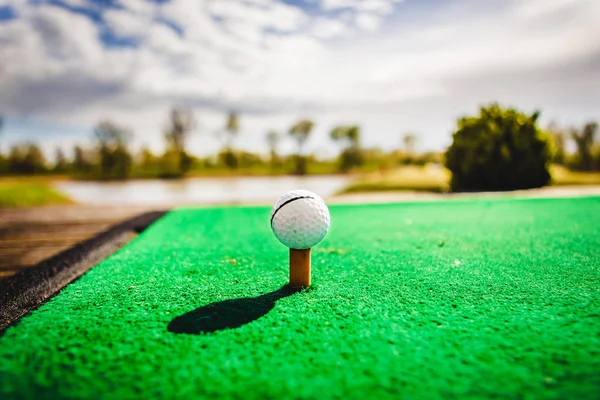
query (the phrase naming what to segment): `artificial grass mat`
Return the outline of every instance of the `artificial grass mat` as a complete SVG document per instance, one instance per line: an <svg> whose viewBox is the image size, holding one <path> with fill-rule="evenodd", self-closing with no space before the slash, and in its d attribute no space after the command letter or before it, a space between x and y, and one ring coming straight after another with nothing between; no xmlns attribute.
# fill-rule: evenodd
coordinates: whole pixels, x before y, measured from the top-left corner
<svg viewBox="0 0 600 400"><path fill-rule="evenodd" d="M600 394L600 198L575 199L491 200L332 207L332 230L324 242L313 250L313 288L294 295L280 289L287 281L287 250L270 234L268 208L219 208L179 210L166 215L126 247L97 266L36 311L11 328L0 338L0 398L188 398L389 398L598 398Z"/></svg>

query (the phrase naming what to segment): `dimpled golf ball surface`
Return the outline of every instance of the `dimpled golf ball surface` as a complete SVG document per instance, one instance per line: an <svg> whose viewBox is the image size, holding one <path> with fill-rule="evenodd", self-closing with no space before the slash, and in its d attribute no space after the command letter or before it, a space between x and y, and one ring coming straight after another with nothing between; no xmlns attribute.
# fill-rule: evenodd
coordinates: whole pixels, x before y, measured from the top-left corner
<svg viewBox="0 0 600 400"><path fill-rule="evenodd" d="M304 190L296 190L287 193L278 200L272 210L271 215L271 227L278 240L285 245L293 249L308 249L319 243L326 235L330 226L330 216L329 211L324 201L317 194Z"/></svg>

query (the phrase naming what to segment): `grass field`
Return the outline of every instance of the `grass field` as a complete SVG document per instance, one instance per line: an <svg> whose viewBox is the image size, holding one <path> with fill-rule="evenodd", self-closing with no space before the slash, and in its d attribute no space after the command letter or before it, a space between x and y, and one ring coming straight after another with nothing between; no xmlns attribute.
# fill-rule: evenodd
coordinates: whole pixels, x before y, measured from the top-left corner
<svg viewBox="0 0 600 400"><path fill-rule="evenodd" d="M380 192L391 191L421 191L438 193L442 193L450 191L449 183L451 176L450 172L446 169L440 166L433 165L424 167L416 166L410 166L402 167L386 172L375 172L362 175L340 192L342 193ZM575 172L558 165L551 166L552 186L570 186L593 185L600 185L600 173Z"/></svg>
<svg viewBox="0 0 600 400"><path fill-rule="evenodd" d="M593 185L600 185L600 172L583 172L571 171L559 165L554 165L551 170L553 180L552 185L559 186L570 186Z"/></svg>
<svg viewBox="0 0 600 400"><path fill-rule="evenodd" d="M358 178L341 191L341 194L348 193L376 192L395 191L417 191L441 193L450 191L448 183L450 179L450 172L445 168L438 166L429 166L425 167L417 166L407 166L384 172L376 172L364 174Z"/></svg>
<svg viewBox="0 0 600 400"><path fill-rule="evenodd" d="M32 178L25 179L11 178L4 178L0 180L0 208L26 207L50 205L55 204L68 204L72 202L68 197L51 187L47 180L43 178L38 179Z"/></svg>
<svg viewBox="0 0 600 400"><path fill-rule="evenodd" d="M185 209L170 213L119 252L100 264L0 337L0 398L180 398L271 399L291 398L396 399L400 398L459 399L480 398L597 399L600 392L600 293L597 288L600 277L600 198L564 199L455 201L332 207L332 232L313 252L314 287L304 292L292 293L280 290L287 280L287 252L270 233L268 207Z"/></svg>

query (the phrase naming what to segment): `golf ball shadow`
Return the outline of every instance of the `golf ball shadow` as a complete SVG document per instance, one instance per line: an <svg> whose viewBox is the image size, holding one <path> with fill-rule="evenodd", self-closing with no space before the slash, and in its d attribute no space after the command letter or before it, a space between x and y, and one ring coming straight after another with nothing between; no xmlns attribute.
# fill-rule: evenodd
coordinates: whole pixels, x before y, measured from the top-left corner
<svg viewBox="0 0 600 400"><path fill-rule="evenodd" d="M234 329L256 320L265 315L274 308L276 301L298 292L300 290L286 285L278 290L254 297L234 299L211 303L205 306L196 309L175 318L169 323L167 328L169 332L176 333L195 334L210 333L226 329Z"/></svg>

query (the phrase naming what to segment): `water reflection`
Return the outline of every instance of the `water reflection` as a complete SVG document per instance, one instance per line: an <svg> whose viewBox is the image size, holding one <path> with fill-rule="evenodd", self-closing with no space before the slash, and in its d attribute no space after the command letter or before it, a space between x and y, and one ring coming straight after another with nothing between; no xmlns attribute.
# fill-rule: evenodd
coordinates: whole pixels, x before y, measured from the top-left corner
<svg viewBox="0 0 600 400"><path fill-rule="evenodd" d="M331 176L313 177L246 177L224 178L193 178L173 181L163 180L144 180L121 182L84 182L72 181L58 182L54 185L61 191L76 201L83 204L201 204L224 203L231 204L265 202L269 203L287 191L300 188L310 190L324 197L329 197L348 183L349 178L342 176Z"/></svg>

